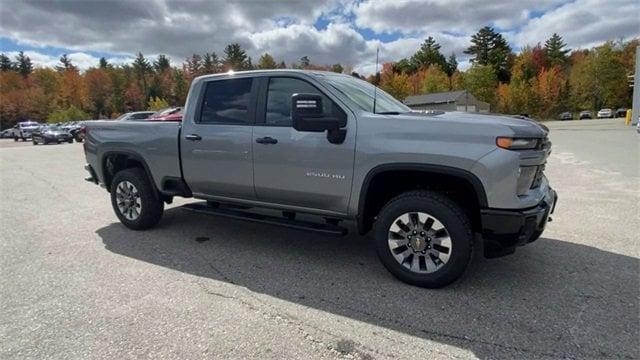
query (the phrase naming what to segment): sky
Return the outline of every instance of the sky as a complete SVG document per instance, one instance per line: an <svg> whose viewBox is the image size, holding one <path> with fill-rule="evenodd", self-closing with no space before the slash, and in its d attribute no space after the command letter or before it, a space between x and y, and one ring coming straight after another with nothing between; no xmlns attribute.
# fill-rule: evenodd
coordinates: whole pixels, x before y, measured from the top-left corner
<svg viewBox="0 0 640 360"><path fill-rule="evenodd" d="M501 32L516 52L524 46L542 43L555 32L561 34L570 49L588 48L610 40L625 40L640 36L640 1L636 0L408 0L246 1L194 0L184 1L162 0L66 0L60 1L0 0L0 52L13 56L23 50L37 66L53 66L65 52L82 70L96 65L101 56L116 64L131 62L138 51L151 58L164 53L177 65L194 53L215 52L222 56L225 44L236 42L244 47L255 63L262 53L269 53L278 61L297 63L302 56L308 56L314 64L329 65L339 63L364 75L374 73L376 48L380 50L380 62L397 61L414 53L427 36L433 36L442 46L441 50L445 56L456 55L462 69L469 67L469 56L463 53L470 44L471 35L487 24Z"/></svg>

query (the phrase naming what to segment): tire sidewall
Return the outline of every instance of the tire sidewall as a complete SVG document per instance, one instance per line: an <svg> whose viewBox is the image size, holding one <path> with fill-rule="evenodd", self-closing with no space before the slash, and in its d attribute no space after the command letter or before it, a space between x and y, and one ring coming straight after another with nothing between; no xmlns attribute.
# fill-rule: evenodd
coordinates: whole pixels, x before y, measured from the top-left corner
<svg viewBox="0 0 640 360"><path fill-rule="evenodd" d="M149 182L146 175L142 169L135 168L131 169L126 169L119 172L115 175L112 181L110 191L112 207L118 218L126 227L135 230L142 230L147 229L155 225L161 219L164 203L157 196L152 186ZM127 181L133 184L139 193L142 204L140 214L135 220L129 220L118 209L116 197L117 185L124 181Z"/></svg>
<svg viewBox="0 0 640 360"><path fill-rule="evenodd" d="M462 212L457 213L450 208L456 205L452 202L446 205L440 202L444 199L434 201L432 197L421 197L415 196L396 201L392 201L381 210L374 228L374 234L377 252L382 262L390 272L401 280L410 284L425 287L439 287L444 286L454 281L462 275L467 267L471 258L472 242L473 238L469 223L465 218L461 219ZM393 222L400 216L409 212L424 212L434 217L443 224L449 233L452 245L452 250L449 260L444 266L434 273L422 274L414 273L397 262L388 245L388 231Z"/></svg>

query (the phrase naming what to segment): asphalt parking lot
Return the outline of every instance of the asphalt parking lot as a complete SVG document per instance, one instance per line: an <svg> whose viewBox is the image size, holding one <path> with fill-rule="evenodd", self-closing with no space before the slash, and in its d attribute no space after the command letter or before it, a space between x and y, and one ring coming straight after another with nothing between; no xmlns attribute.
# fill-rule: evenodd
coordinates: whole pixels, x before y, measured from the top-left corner
<svg viewBox="0 0 640 360"><path fill-rule="evenodd" d="M543 238L508 257L492 260L476 259L463 279L444 289L430 290L408 286L394 279L380 264L367 238L354 235L338 238L191 213L179 208L184 200L169 206L159 227L142 233L126 230L116 219L105 190L84 181L82 144L37 146L0 139L0 358L305 358L354 358L373 359L396 358L593 358L638 358L640 354L640 254L638 242L639 160L638 133L617 119L548 123L554 148L546 173L560 197L556 212Z"/></svg>

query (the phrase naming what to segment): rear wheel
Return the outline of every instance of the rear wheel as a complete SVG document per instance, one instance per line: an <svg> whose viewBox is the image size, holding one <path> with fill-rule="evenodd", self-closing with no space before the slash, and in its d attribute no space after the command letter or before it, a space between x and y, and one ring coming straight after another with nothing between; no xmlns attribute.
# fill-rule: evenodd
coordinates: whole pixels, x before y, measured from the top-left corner
<svg viewBox="0 0 640 360"><path fill-rule="evenodd" d="M38 145L38 144L35 138L33 137L32 136L32 141L33 145Z"/></svg>
<svg viewBox="0 0 640 360"><path fill-rule="evenodd" d="M470 222L460 207L448 198L437 193L426 191L412 191L400 195L390 201L380 212L375 223L374 234L377 253L385 266L394 276L409 284L430 288L442 287L453 282L463 274L470 261L473 243L473 237Z"/></svg>
<svg viewBox="0 0 640 360"><path fill-rule="evenodd" d="M156 225L160 220L163 214L164 204L158 195L144 170L139 168L130 168L118 172L114 177L111 184L111 196L112 206L120 221L129 228L135 230L143 230L148 229Z"/></svg>

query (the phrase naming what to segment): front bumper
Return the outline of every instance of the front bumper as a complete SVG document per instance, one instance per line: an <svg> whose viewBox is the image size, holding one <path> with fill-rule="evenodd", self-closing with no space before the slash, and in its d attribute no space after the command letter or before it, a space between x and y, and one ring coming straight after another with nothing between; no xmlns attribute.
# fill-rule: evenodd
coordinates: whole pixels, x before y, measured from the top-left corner
<svg viewBox="0 0 640 360"><path fill-rule="evenodd" d="M555 191L549 187L544 199L536 206L532 208L521 210L511 210L487 209L481 210L482 234L484 240L485 252L485 256L490 257L497 257L513 253L517 247L537 240L544 230L548 221L550 221L550 215L554 212L558 197Z"/></svg>
<svg viewBox="0 0 640 360"><path fill-rule="evenodd" d="M71 135L65 134L61 134L57 135L44 135L44 137L47 141L54 142L67 142L71 139L72 139Z"/></svg>

